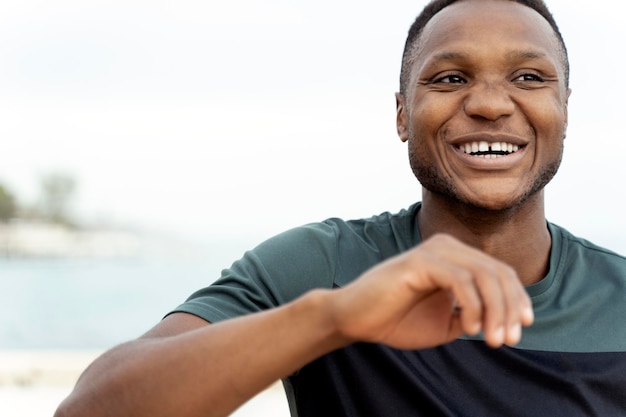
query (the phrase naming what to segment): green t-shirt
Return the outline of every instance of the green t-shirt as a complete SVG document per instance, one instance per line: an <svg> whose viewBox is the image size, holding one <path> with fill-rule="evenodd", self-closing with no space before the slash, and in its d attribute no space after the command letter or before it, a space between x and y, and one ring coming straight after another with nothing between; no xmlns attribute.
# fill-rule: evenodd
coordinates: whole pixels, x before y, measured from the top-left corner
<svg viewBox="0 0 626 417"><path fill-rule="evenodd" d="M322 357L285 381L293 415L306 416L332 415L385 416L441 415L510 416L540 416L626 415L626 258L572 235L561 227L548 223L552 239L549 272L543 280L527 288L535 310L535 324L524 330L521 342L514 348L489 349L478 337L464 337L446 346L420 351L399 351L379 345L356 344ZM372 266L422 242L415 216L420 207L418 203L395 214L386 213L366 219L348 221L333 219L296 228L267 240L235 262L215 283L195 293L175 311L192 313L212 323L288 303L313 288L334 288L346 285Z"/></svg>

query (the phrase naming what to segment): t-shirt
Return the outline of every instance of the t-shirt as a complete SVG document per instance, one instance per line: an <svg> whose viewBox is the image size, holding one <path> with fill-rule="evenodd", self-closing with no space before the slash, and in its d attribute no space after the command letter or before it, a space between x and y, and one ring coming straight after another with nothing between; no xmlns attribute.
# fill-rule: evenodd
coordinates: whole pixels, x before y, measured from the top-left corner
<svg viewBox="0 0 626 417"><path fill-rule="evenodd" d="M385 416L474 416L478 417L499 416L626 416L626 258L572 235L561 227L547 223L552 239L549 271L544 279L526 288L534 305L535 323L524 330L521 342L514 347L505 346L495 349L486 346L481 336L462 337L449 344L425 350L398 350L380 344L357 343L324 355L283 380L292 416ZM191 313L213 322L268 309L289 302L313 288L335 288L344 286L374 265L421 243L416 214L420 207L418 203L395 214L386 213L366 219L347 221L336 218L296 228L272 238L247 253L226 270L214 284L195 293L174 311Z"/></svg>

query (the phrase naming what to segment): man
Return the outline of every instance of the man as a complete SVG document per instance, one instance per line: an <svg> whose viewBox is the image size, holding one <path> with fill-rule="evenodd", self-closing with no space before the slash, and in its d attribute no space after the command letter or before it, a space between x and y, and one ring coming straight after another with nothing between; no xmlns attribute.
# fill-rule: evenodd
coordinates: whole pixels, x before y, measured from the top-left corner
<svg viewBox="0 0 626 417"><path fill-rule="evenodd" d="M141 338L110 350L87 369L56 415L224 416L276 380L283 378L293 416L615 416L626 411L626 326L619 325L626 314L626 259L545 222L543 189L559 168L567 124L568 68L566 49L554 21L541 1L463 0L432 2L418 18L407 38L397 104L397 129L401 140L408 142L411 167L423 187L422 201L403 211L350 222L334 219L291 230L260 245L226 271L218 282L196 294Z"/></svg>

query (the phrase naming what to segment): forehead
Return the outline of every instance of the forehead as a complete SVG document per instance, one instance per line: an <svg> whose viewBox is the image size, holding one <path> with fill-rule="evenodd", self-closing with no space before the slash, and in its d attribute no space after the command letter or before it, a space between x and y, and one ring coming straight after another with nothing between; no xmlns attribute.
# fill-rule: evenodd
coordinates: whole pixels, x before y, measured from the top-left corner
<svg viewBox="0 0 626 417"><path fill-rule="evenodd" d="M463 53L471 55L486 49L493 53L509 54L513 51L526 51L545 56L557 63L559 59L559 44L555 33L550 25L541 15L531 8L511 0L463 0L446 7L434 16L425 26L420 37L419 44L415 59L422 62L434 54L451 53Z"/></svg>

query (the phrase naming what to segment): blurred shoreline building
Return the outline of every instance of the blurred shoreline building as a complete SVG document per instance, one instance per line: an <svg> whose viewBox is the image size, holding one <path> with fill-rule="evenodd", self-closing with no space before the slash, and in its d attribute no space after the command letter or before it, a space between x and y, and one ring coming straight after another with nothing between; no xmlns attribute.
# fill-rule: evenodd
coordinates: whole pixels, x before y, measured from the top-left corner
<svg viewBox="0 0 626 417"><path fill-rule="evenodd" d="M119 230L87 230L75 229L59 224L34 221L13 220L7 223L0 224L0 257L5 258L108 258L131 257L137 255L140 250L141 242L140 237L131 232Z"/></svg>

